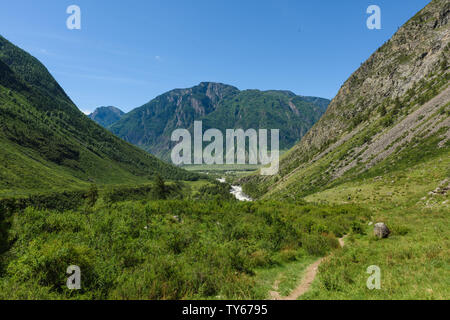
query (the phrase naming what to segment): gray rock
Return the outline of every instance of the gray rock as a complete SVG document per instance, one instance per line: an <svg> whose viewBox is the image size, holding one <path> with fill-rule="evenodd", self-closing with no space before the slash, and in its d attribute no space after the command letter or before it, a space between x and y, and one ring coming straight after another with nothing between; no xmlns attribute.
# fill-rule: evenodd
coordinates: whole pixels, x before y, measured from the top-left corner
<svg viewBox="0 0 450 320"><path fill-rule="evenodd" d="M387 238L390 234L391 233L388 227L383 223L376 223L374 227L374 235L381 239L383 238Z"/></svg>

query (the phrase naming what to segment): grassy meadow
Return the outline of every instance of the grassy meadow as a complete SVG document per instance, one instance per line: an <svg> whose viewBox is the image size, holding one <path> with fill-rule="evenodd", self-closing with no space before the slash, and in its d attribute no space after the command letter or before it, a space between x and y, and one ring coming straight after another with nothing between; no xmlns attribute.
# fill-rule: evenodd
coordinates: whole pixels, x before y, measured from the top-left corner
<svg viewBox="0 0 450 320"><path fill-rule="evenodd" d="M295 285L295 278L291 277L312 261L338 247L337 238L358 229L369 220L370 213L353 205L313 205L303 202L283 203L270 201L246 203L238 202L228 194L228 185L205 181L160 184L156 183L139 188L91 189L77 208L57 210L30 206L23 210L15 211L3 216L2 223L4 232L1 238L0 299L245 299L266 299L271 280L287 268L291 286ZM66 268L71 265L80 266L82 274L82 290L71 291L66 288ZM284 282L280 288L290 288Z"/></svg>
<svg viewBox="0 0 450 320"><path fill-rule="evenodd" d="M385 176L350 182L335 187L306 197L307 201L326 204L348 204L357 203L373 213L370 219L373 223L384 221L392 231L392 235L387 239L379 240L373 236L373 226L364 225L361 233L350 235L346 240L347 245L328 259L320 266L317 280L310 291L301 299L450 299L450 273L450 204L448 193L441 191L448 185L450 176L449 155L448 151L409 168L401 167ZM378 265L382 271L381 290L367 290L366 281L368 276L365 272L369 265Z"/></svg>

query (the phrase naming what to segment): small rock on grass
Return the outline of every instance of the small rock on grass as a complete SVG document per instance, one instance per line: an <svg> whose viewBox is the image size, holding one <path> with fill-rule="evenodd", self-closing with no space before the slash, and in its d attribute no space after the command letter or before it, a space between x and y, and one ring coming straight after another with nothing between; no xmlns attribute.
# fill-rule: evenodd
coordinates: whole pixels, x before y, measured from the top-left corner
<svg viewBox="0 0 450 320"><path fill-rule="evenodd" d="M386 224L382 223L376 223L374 227L374 235L381 239L386 238L390 235L391 232L390 231Z"/></svg>

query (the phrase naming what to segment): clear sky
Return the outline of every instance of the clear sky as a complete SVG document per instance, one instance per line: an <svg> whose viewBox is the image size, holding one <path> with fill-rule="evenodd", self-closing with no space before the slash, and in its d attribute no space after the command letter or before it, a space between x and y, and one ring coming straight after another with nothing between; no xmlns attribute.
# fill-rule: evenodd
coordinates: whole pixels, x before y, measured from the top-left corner
<svg viewBox="0 0 450 320"><path fill-rule="evenodd" d="M212 81L230 84L242 89L288 89L298 94L333 98L342 84L373 52L393 35L399 27L430 1L426 0L308 0L135 0L122 1L90 0L15 0L1 5L0 18L0 34L39 59L49 70L82 111L92 111L98 106L113 105L127 111L140 106L158 95L175 88L191 87L203 81ZM369 5L378 5L381 9L382 30L369 30L365 24L369 14L365 13ZM81 30L67 30L67 7L74 4L81 8Z"/></svg>

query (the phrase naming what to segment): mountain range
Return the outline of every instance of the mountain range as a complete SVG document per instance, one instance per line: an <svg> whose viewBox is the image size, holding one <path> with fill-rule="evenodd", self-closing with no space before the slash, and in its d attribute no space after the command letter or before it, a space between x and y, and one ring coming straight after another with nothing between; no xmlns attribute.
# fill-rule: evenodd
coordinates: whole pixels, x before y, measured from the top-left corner
<svg viewBox="0 0 450 320"><path fill-rule="evenodd" d="M187 129L192 133L194 121L202 121L204 130L215 128L223 132L227 129L280 129L280 149L289 149L304 135L326 110L330 100L320 98L299 96L289 91L275 91L246 90L241 91L235 87L221 83L203 82L191 88L172 90L157 97L146 104L122 116L115 122L109 125L100 119L110 119L119 118L117 110L101 108L96 110L90 117L110 130L119 137L169 162L171 151L175 143L170 140L173 131L180 128Z"/></svg>

